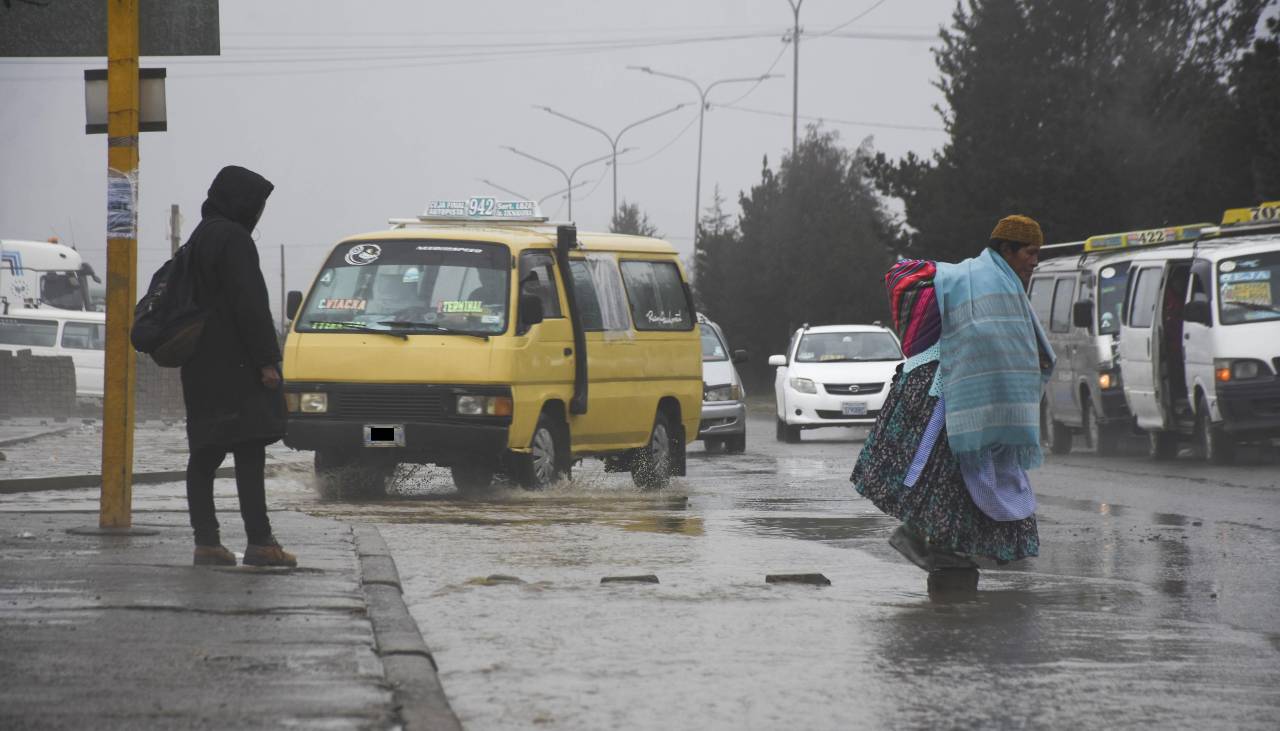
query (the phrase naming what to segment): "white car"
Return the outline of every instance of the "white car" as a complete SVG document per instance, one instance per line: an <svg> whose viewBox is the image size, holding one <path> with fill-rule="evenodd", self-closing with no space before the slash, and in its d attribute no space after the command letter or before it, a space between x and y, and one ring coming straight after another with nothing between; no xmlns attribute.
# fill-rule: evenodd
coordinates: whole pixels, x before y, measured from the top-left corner
<svg viewBox="0 0 1280 731"><path fill-rule="evenodd" d="M903 360L900 343L892 331L879 325L830 325L814 327L804 326L793 334L786 354L770 356L769 364L776 367L775 385L778 441L799 442L801 430L837 426L868 426L874 423L885 399L896 368Z"/></svg>

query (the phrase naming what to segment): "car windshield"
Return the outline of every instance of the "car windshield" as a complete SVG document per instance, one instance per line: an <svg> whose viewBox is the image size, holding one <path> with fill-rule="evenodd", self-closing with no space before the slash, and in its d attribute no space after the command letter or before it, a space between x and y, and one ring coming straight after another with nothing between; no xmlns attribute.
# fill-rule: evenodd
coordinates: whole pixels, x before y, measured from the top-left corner
<svg viewBox="0 0 1280 731"><path fill-rule="evenodd" d="M485 243L422 240L414 241L385 241L345 244L334 251L317 278L298 321L298 332L384 330L400 333L453 333L486 335L504 332L507 326L511 256L506 246Z"/></svg>
<svg viewBox="0 0 1280 731"><path fill-rule="evenodd" d="M728 355L726 347L712 326L702 324L701 330L702 358L704 362L713 361L723 361L728 360Z"/></svg>
<svg viewBox="0 0 1280 731"><path fill-rule="evenodd" d="M897 340L888 332L829 332L817 333L811 332L805 334L801 339L795 355L795 362L842 362L887 361L900 360L902 356Z"/></svg>
<svg viewBox="0 0 1280 731"><path fill-rule="evenodd" d="M1218 264L1219 316L1222 324L1228 325L1280 319L1280 250L1252 255L1226 259Z"/></svg>
<svg viewBox="0 0 1280 731"><path fill-rule="evenodd" d="M1098 334L1118 334L1124 296L1128 279L1129 263L1118 263L1104 266L1099 272L1098 299Z"/></svg>

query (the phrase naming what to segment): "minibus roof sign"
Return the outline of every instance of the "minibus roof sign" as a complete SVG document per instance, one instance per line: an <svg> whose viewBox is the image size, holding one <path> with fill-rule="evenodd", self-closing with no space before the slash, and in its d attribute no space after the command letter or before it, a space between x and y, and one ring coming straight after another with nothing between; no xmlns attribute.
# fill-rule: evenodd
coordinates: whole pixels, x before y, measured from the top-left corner
<svg viewBox="0 0 1280 731"><path fill-rule="evenodd" d="M1280 201L1271 201L1252 207L1230 209L1224 212L1221 223L1223 226L1245 224L1272 223L1280 223Z"/></svg>
<svg viewBox="0 0 1280 731"><path fill-rule="evenodd" d="M1192 224L1095 236L1087 238L1083 247L1086 252L1112 251L1125 249L1190 241L1199 239L1215 227L1209 223Z"/></svg>
<svg viewBox="0 0 1280 731"><path fill-rule="evenodd" d="M533 201L517 200L501 200L488 196L473 196L464 200L430 200L423 215L418 216L418 221L501 223L505 222L536 223L543 223L548 220L541 212L537 203Z"/></svg>

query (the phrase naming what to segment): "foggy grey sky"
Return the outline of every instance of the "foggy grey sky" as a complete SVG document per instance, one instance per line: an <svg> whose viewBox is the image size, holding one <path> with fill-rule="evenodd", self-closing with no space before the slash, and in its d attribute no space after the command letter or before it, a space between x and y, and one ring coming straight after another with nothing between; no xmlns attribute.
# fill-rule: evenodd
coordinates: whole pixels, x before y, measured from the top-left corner
<svg viewBox="0 0 1280 731"><path fill-rule="evenodd" d="M610 151L604 137L533 108L542 104L612 131L683 101L687 108L627 132L620 145L638 148L619 160L619 197L636 202L682 254L691 252L697 133L695 91L686 84L625 69L638 64L706 81L774 72L786 78L718 87L710 101L732 103L755 111L715 108L706 115L701 204L708 205L717 184L735 215L738 193L758 181L763 155L775 166L791 142L792 55L780 40L793 21L787 0L672 0L528 3L514 0L337 2L314 0L222 0L222 57L143 59L143 67L167 67L168 132L143 134L140 148L139 287L168 256L168 206L182 206L184 240L196 223L207 185L221 165L235 163L257 170L277 185L258 232L263 264L274 306L279 291L279 244L287 246L287 287L305 289L328 248L342 236L385 228L388 217L417 215L430 199L499 192L478 181L482 177L537 199L564 186L559 173L499 148L508 144L567 168ZM910 150L926 156L946 140L932 106L941 102L931 49L939 26L948 23L954 0L889 0L834 34L818 37L874 6L875 0L805 0L801 13L800 115L825 119L850 149L872 134L876 148L896 157ZM42 239L55 234L77 246L100 273L105 270L106 136L84 134L83 68L105 68L103 59L0 59L0 238ZM583 230L607 229L611 202L609 167L596 164L578 175L591 184L575 191L574 216ZM906 36L907 40L840 37L840 32ZM550 199L543 212L563 220L562 199Z"/></svg>

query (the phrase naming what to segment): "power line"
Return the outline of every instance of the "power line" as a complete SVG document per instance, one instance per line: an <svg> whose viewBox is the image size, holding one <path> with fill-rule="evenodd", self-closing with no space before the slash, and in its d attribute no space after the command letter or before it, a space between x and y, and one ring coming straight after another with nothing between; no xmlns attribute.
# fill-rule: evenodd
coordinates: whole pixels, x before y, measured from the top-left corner
<svg viewBox="0 0 1280 731"><path fill-rule="evenodd" d="M830 35L839 30L859 20L872 12L883 4L888 0L878 0L874 4L844 23L842 23L827 31L822 33L818 33L814 35L815 38Z"/></svg>
<svg viewBox="0 0 1280 731"><path fill-rule="evenodd" d="M944 128L938 127L882 122L874 122L842 119L829 117L818 117L801 115L800 119L853 126L882 128L915 131L946 132ZM750 108L738 106L714 105L714 107L769 116L788 118L792 116L790 113Z"/></svg>

